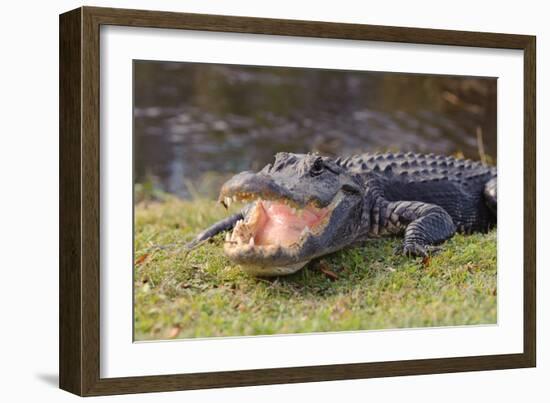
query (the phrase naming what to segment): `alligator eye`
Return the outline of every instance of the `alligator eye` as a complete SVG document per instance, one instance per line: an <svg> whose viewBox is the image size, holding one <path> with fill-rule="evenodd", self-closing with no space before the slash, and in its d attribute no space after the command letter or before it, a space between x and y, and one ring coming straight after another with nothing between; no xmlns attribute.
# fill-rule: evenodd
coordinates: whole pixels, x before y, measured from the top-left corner
<svg viewBox="0 0 550 403"><path fill-rule="evenodd" d="M322 160L320 158L315 160L310 170L311 177L312 176L316 176L322 173L324 169L324 165Z"/></svg>

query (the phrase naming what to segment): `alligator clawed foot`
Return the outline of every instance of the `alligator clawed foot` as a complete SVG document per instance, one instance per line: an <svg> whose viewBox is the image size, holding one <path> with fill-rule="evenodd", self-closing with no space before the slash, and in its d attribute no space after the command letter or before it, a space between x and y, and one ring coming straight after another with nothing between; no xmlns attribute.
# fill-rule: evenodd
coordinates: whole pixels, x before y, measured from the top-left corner
<svg viewBox="0 0 550 403"><path fill-rule="evenodd" d="M393 252L398 255L403 255L409 257L427 257L441 251L442 247L431 245L424 245L416 243L406 243L396 247Z"/></svg>

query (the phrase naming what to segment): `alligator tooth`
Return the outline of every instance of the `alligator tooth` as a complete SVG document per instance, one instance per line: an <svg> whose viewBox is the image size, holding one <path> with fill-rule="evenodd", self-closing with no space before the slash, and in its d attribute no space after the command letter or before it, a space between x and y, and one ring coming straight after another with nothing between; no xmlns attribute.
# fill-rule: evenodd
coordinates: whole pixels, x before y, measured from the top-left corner
<svg viewBox="0 0 550 403"><path fill-rule="evenodd" d="M296 216L296 208L294 207L292 207L291 210L294 216L295 214Z"/></svg>
<svg viewBox="0 0 550 403"><path fill-rule="evenodd" d="M224 200L224 204L227 206L225 207L229 207L231 204L231 198L229 197L225 197Z"/></svg>
<svg viewBox="0 0 550 403"><path fill-rule="evenodd" d="M235 194L232 198L232 201L235 202L237 201L237 197Z"/></svg>
<svg viewBox="0 0 550 403"><path fill-rule="evenodd" d="M248 243L250 246L254 246L255 244L254 237L251 237Z"/></svg>
<svg viewBox="0 0 550 403"><path fill-rule="evenodd" d="M228 242L231 240L231 234L228 232L227 232L225 237L225 241Z"/></svg>

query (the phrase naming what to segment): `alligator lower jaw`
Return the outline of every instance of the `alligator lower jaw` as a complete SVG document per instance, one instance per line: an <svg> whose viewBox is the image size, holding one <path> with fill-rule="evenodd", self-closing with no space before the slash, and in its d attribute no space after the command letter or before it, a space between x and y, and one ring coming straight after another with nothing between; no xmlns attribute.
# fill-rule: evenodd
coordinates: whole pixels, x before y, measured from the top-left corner
<svg viewBox="0 0 550 403"><path fill-rule="evenodd" d="M251 275L260 277L283 276L292 274L296 272L306 265L310 261L305 261L293 264L289 264L281 266L264 266L256 264L242 264L241 267L245 272Z"/></svg>
<svg viewBox="0 0 550 403"><path fill-rule="evenodd" d="M224 249L227 256L252 272L256 269L265 275L276 275L280 272L289 271L281 274L287 274L297 270L307 263L307 259L302 262L298 260L300 250L309 237L319 236L323 231L329 222L334 206L332 205L322 208L309 204L300 208L285 199L273 200L258 199L244 219L237 222L231 234L227 234ZM282 266L279 262L285 262Z"/></svg>

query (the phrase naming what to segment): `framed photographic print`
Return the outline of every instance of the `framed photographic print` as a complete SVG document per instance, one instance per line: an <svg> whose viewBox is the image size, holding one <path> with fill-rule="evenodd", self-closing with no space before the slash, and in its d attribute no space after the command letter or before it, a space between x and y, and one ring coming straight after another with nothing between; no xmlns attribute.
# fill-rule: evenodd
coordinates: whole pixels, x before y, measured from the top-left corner
<svg viewBox="0 0 550 403"><path fill-rule="evenodd" d="M84 7L60 15L60 388L82 396L531 367L536 364L535 284L535 36Z"/></svg>

